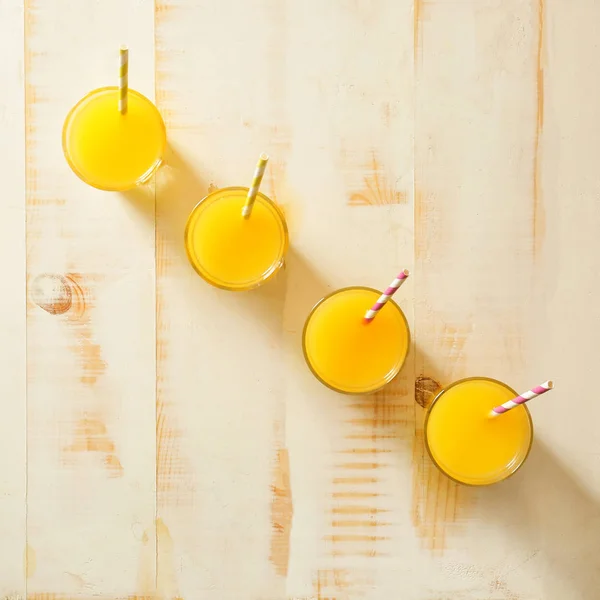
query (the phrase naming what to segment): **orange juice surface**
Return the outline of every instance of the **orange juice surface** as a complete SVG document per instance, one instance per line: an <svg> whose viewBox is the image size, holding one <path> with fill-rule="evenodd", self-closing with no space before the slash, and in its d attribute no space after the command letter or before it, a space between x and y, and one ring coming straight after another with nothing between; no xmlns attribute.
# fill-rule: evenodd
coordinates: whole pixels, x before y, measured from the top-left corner
<svg viewBox="0 0 600 600"><path fill-rule="evenodd" d="M326 385L338 391L348 393L367 393L380 389L400 371L408 351L410 334L404 314L393 301L388 301L371 323L365 324L363 319L367 310L377 301L381 293L373 289L356 287L342 289L327 297L314 308L305 325L303 342L305 357L309 366L317 378Z"/></svg>
<svg viewBox="0 0 600 600"><path fill-rule="evenodd" d="M125 115L118 111L118 89L114 87L95 90L82 99L67 116L63 131L63 149L68 162L75 173L88 184L104 190L127 190L148 179L160 164L166 147L165 127L159 112L152 102L134 90L128 90L128 109Z"/></svg>
<svg viewBox="0 0 600 600"><path fill-rule="evenodd" d="M514 398L517 394L507 386L497 381L484 378L473 378L457 382L440 393L432 404L426 423L426 440L429 451L434 461L443 472L459 482L474 485L483 485L499 481L509 476L523 463L529 451L532 439L532 425L528 410L522 405L496 417L489 417L492 408Z"/></svg>
<svg viewBox="0 0 600 600"><path fill-rule="evenodd" d="M225 289L236 290L250 289L264 282L282 266L288 243L288 234L283 214L267 197L259 193L253 206L251 214L247 220L241 215L248 189L239 187L221 189L209 195L196 206L189 217L185 235L185 243L189 259L196 271L211 284Z"/></svg>

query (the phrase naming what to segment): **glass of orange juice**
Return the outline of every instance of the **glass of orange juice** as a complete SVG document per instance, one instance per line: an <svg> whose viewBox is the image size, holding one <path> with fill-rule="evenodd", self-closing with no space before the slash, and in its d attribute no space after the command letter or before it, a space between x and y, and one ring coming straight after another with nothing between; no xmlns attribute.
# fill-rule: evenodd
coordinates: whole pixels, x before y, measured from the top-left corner
<svg viewBox="0 0 600 600"><path fill-rule="evenodd" d="M529 410L522 404L497 417L489 417L493 408L515 398L518 394L506 384L490 378L474 377L455 382L441 391L434 399L427 412L425 423L425 444L433 461L439 469L449 477L459 483L476 486L500 482L516 472L526 460L531 448L533 437L533 426Z"/></svg>
<svg viewBox="0 0 600 600"><path fill-rule="evenodd" d="M364 319L365 314L380 297L381 292L367 287L348 287L337 291L319 301L307 318L303 333L303 349L306 362L317 379L333 390L348 394L365 394L379 390L396 376L404 364L410 344L410 333L406 317L397 304L391 300L386 303L373 321L367 324Z"/></svg>
<svg viewBox="0 0 600 600"><path fill-rule="evenodd" d="M220 288L233 291L249 290L261 285L273 277L282 268L289 243L288 231L284 215L277 205L265 195L258 192L249 218L243 218L242 213L248 194L248 187L227 187L212 192L197 204L189 216L184 234L186 251L191 264L198 274L211 284Z"/></svg>
<svg viewBox="0 0 600 600"><path fill-rule="evenodd" d="M161 164L166 146L166 132L163 120L156 106L139 92L129 89L127 95L128 110L124 115L118 110L119 87L104 87L92 91L77 103L67 115L63 128L62 141L64 154L68 163L77 176L89 185L105 191L124 191L146 182Z"/></svg>

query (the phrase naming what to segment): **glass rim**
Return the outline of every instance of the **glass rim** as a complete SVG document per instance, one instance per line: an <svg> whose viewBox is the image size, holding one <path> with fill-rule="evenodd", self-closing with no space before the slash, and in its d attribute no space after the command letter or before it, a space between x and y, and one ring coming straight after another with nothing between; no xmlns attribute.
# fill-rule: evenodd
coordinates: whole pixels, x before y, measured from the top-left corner
<svg viewBox="0 0 600 600"><path fill-rule="evenodd" d="M121 192L130 190L147 182L160 166L162 164L167 144L166 127L164 121L156 104L143 94L131 88L128 89L128 93L138 97L148 102L153 108L156 114L159 118L160 128L163 142L161 154L158 159L152 164L150 168L130 185L114 187L110 186L104 186L91 182L81 173L72 160L67 141L67 131L74 115L81 105L87 101L92 97L100 94L106 92L118 91L118 86L104 86L90 91L72 106L67 115L63 124L62 133L62 148L64 156L70 168L81 181L94 188L103 191Z"/></svg>
<svg viewBox="0 0 600 600"><path fill-rule="evenodd" d="M351 290L366 290L374 292L380 296L382 291L368 286L346 286L329 293L320 299L313 307L306 318L302 333L302 348L305 361L311 372L317 380L328 388L336 392L350 396L355 396L371 394L378 392L391 382L400 373L406 362L411 347L412 339L409 324L406 315L397 303L391 298L387 301L393 304L399 313L405 325L407 334L407 349L402 360L391 376L381 385L373 389L358 391L349 391L338 388L326 381L317 373L308 357L308 352L306 346L306 333L311 319L321 304L337 294Z"/></svg>
<svg viewBox="0 0 600 600"><path fill-rule="evenodd" d="M461 384L471 381L486 381L500 385L513 393L514 397L519 396L517 392L507 384L497 379L483 376L472 376L465 378L459 379L444 387L436 394L427 409L424 424L424 444L430 458L437 469L445 476L456 483L466 486L479 488L497 484L507 480L520 470L528 458L532 448L534 437L534 431L533 420L530 412L527 406L523 404L529 425L530 437L527 449L520 462L505 476L499 479L493 481L482 483L471 483L462 481L449 474L438 462L434 457L429 445L428 434L428 424L431 412L434 406L441 396L452 388Z"/></svg>
<svg viewBox="0 0 600 600"><path fill-rule="evenodd" d="M284 264L289 245L289 233L284 213L276 203L259 190L256 195L272 209L281 227L283 242L279 258L272 263L270 267L261 278L254 280L244 285L231 285L211 278L209 274L201 271L198 267L189 246L188 239L192 225L192 219L202 204L212 199L216 201L215 197L226 192L248 192L249 188L242 186L228 186L210 192L199 201L195 205L189 213L184 231L184 244L188 261L196 273L205 281L214 287L228 291L248 291L258 288L270 280L277 274Z"/></svg>

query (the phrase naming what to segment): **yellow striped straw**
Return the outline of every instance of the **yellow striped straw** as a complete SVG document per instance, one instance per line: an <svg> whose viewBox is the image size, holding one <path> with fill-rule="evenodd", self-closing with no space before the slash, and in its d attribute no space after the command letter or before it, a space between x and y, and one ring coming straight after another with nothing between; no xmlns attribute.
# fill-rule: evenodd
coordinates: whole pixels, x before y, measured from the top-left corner
<svg viewBox="0 0 600 600"><path fill-rule="evenodd" d="M242 216L247 220L250 216L261 182L263 178L267 163L269 159L268 154L262 153L259 158L254 174L252 184L248 192L246 200L242 210Z"/></svg>
<svg viewBox="0 0 600 600"><path fill-rule="evenodd" d="M120 51L119 85L119 101L118 99L119 112L123 115L127 113L128 105L128 48L125 46L121 46Z"/></svg>

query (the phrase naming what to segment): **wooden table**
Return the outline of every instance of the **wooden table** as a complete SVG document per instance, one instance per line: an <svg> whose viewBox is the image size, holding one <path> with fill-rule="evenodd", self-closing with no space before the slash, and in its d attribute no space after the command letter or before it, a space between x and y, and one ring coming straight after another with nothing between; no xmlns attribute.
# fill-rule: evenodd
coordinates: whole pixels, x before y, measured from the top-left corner
<svg viewBox="0 0 600 600"><path fill-rule="evenodd" d="M0 597L57 600L75 598L221 600L363 599L384 600L597 600L600 596L600 437L597 432L600 409L593 387L598 370L600 234L599 2L591 0L124 0L0 0L0 142L3 187L0 205L2 418L0 422ZM437 386L471 374L494 376L521 390L553 377L558 389L532 405L537 434L534 452L521 472L503 485L481 490L458 487L435 471L423 449L423 409ZM330 392L312 378L301 357L300 334L308 309L326 292L351 283L382 287L404 266L413 274L398 296L411 324L414 346L399 379L376 396L353 399ZM170 153L154 184L126 196L88 188L71 173L61 153L61 127L68 109L88 90L116 82L117 49L123 41L131 47L130 85L156 100L168 127ZM181 234L190 208L213 187L247 184L260 151L272 155L263 190L285 208L293 244L285 272L258 292L234 294L212 289L193 273L185 258Z"/></svg>

